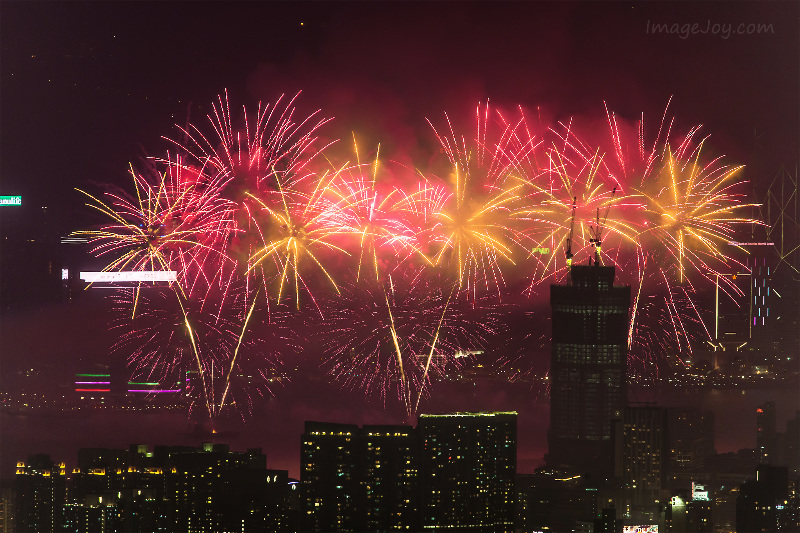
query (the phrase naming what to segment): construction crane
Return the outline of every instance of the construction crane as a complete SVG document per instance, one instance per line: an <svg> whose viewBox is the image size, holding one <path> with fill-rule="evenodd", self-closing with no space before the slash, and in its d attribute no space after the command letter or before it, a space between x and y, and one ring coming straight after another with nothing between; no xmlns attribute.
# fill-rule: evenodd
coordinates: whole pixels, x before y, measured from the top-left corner
<svg viewBox="0 0 800 533"><path fill-rule="evenodd" d="M596 227L590 227L590 233L593 237L589 241L595 250L595 265L599 266L601 262L601 240L602 228L607 219L611 204L616 191L616 185L612 191L611 197L608 203L604 214L601 221L600 214L600 208L597 209L596 220Z"/></svg>
<svg viewBox="0 0 800 533"><path fill-rule="evenodd" d="M566 264L568 268L571 267L573 254L571 250L572 240L573 236L575 219L576 207L576 203L577 197L574 197L572 207L570 228L568 236L566 240L565 257L566 255Z"/></svg>

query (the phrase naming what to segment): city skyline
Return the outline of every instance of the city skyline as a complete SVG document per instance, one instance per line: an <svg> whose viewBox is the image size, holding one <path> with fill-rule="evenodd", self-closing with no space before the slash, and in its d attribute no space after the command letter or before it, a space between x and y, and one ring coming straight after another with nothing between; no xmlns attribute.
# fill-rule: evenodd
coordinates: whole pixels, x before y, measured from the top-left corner
<svg viewBox="0 0 800 533"><path fill-rule="evenodd" d="M162 157L187 124L205 124L212 103L227 90L233 110L301 92L297 115L333 118L319 130L322 143L338 139L329 157L352 158L352 137L371 158L380 144L380 158L425 173L429 162L444 158L436 133L446 130L447 116L466 137L473 135L476 105L489 104L512 118L520 105L532 125L574 124L591 146L608 145L609 115L619 118L621 132L633 133L643 113L651 142L666 107L681 134L702 123L697 139L710 158L724 155L725 164L742 165L744 203L762 202L768 187L783 168L796 172L800 115L797 4L778 2L763 10L753 4L551 3L469 4L396 2L378 6L358 3L169 3L2 3L2 92L0 121L0 195L21 195L21 205L1 205L5 234L22 234L41 223L60 238L102 224L77 188L101 195L114 186L131 191L129 164L138 165L143 156ZM361 424L400 423L418 408L420 412L479 410L483 404L495 410L518 410L531 427L520 431L519 444L531 443L520 463L530 470L542 461L546 429L534 422L546 409L543 386L444 385L428 399L403 376L385 375L389 398L325 386L314 396L315 381L297 376L298 386L280 384L253 397L268 406L244 415L247 424L229 423L247 441L247 433L278 418L296 431L302 420L319 419ZM76 300L3 311L0 393L21 386L21 373L29 366L43 373L42 383L56 391L72 374L93 372L98 364L113 366L131 354L111 354L118 333L109 329L107 306L93 289ZM544 296L551 280L538 286L539 298L532 304L523 291L532 275L511 268L503 305L491 313L516 344L503 361L541 377L548 367L550 321ZM705 322L690 327L712 329L713 282L706 280L698 297ZM426 333L451 308L444 290L427 311ZM198 415L165 416L156 425L167 427L182 418L186 423L170 437L184 441ZM18 253L29 258L29 249L2 244L2 261L14 262ZM42 288L20 284L15 293L23 304ZM105 264L84 257L70 268L88 272ZM288 429L248 446L267 446L291 433ZM344 316L364 301L353 298L340 306ZM41 427L33 423L20 442L32 442ZM373 300L391 310L388 296L376 291ZM686 342L680 338L673 345L682 355ZM563 258L562 245L547 252ZM43 447L52 444L52 436L42 434ZM96 417L100 427L113 417ZM388 359L401 359L391 347ZM16 439L3 429L5 442ZM291 328L308 337L309 329ZM133 424L148 425L146 416ZM792 417L792 407L779 416Z"/></svg>

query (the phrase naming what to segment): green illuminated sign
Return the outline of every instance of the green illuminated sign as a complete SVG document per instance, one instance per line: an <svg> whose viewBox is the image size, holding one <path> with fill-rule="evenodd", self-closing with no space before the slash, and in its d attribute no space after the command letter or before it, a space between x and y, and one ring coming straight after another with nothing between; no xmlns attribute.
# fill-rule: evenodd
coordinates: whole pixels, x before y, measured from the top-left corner
<svg viewBox="0 0 800 533"><path fill-rule="evenodd" d="M5 196L0 195L0 206L8 205L13 206L21 206L21 196L13 196L3 195Z"/></svg>

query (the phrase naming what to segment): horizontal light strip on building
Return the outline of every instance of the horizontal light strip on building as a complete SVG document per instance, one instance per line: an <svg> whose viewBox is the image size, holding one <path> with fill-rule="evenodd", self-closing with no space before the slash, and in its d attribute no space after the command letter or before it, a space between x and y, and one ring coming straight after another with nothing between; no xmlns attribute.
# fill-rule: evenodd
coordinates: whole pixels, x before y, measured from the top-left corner
<svg viewBox="0 0 800 533"><path fill-rule="evenodd" d="M80 272L80 279L89 283L137 282L173 282L177 280L177 271L127 271L125 272Z"/></svg>
<svg viewBox="0 0 800 533"><path fill-rule="evenodd" d="M182 389L129 389L128 392L131 393L177 393L182 392Z"/></svg>

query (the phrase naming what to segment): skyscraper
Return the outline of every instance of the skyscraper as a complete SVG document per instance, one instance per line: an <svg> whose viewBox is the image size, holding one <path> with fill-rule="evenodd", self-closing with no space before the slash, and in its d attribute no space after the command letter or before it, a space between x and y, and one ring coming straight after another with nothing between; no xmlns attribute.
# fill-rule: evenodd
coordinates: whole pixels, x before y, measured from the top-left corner
<svg viewBox="0 0 800 533"><path fill-rule="evenodd" d="M419 479L417 437L415 430L411 426L367 425L360 430L357 451L359 460L358 477L360 485L357 495L359 509L358 531L408 530L417 531L421 529L420 512Z"/></svg>
<svg viewBox="0 0 800 533"><path fill-rule="evenodd" d="M635 523L654 523L658 521L661 492L667 477L667 470L669 462L669 454L667 430L668 424L667 409L648 405L630 406L623 409L622 428L622 437L618 443L621 448L621 460L615 473L622 481L629 507L629 514Z"/></svg>
<svg viewBox="0 0 800 533"><path fill-rule="evenodd" d="M306 421L301 443L301 478L304 506L303 511L304 531L355 531L357 482L356 475L356 445L359 433L358 425Z"/></svg>
<svg viewBox="0 0 800 533"><path fill-rule="evenodd" d="M424 527L445 530L501 532L514 530L516 494L515 487L516 462L517 416L512 412L497 413L457 413L437 415L423 414L419 416L420 462Z"/></svg>
<svg viewBox="0 0 800 533"><path fill-rule="evenodd" d="M551 410L548 463L570 465L597 476L609 475L612 470L611 439L613 418L620 415L626 403L628 313L630 304L630 286L614 286L615 267L595 265L571 265L568 285L551 285L550 299L552 311L552 338L550 380L551 394Z"/></svg>

